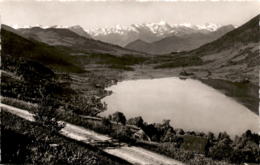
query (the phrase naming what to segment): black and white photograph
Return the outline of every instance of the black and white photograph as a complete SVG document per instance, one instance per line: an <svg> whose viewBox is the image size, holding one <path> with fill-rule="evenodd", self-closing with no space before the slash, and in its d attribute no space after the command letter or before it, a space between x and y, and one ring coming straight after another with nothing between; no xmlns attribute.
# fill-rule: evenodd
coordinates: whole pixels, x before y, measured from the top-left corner
<svg viewBox="0 0 260 165"><path fill-rule="evenodd" d="M0 164L71 165L260 165L260 119L259 114L260 104L259 89L260 41L260 0L254 0L51 0L0 0L0 22L1 26L0 45L0 78L1 82L0 109L1 114L0 127Z"/></svg>

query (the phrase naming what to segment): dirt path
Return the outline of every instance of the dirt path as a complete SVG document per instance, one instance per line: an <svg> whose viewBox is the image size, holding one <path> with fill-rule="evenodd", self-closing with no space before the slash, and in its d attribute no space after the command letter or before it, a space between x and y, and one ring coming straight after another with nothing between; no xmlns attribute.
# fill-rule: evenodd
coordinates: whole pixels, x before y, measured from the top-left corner
<svg viewBox="0 0 260 165"><path fill-rule="evenodd" d="M129 146L125 143L121 143L118 147L108 147L104 149L104 151L110 154L121 158L129 162L134 164L151 165L184 165L184 164L180 162L162 155L158 154L142 148L141 147ZM82 127L78 126L65 122L65 126L60 132L61 134L72 139L79 141L81 141L88 144L105 143L114 143L112 138L108 137L108 136L97 133L91 130L86 129ZM30 121L35 121L34 119L34 115L25 110L24 110L7 105L3 104L0 104L1 110L4 110L9 112L20 117Z"/></svg>
<svg viewBox="0 0 260 165"><path fill-rule="evenodd" d="M1 111L4 110L9 112L22 118L30 121L35 121L34 116L33 114L25 110L20 109L15 107L0 103Z"/></svg>

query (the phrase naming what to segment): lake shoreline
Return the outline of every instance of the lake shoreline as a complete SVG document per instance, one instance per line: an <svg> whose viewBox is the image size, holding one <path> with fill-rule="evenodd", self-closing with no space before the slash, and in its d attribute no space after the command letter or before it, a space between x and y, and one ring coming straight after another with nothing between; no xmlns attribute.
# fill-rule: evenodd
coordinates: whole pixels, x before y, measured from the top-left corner
<svg viewBox="0 0 260 165"><path fill-rule="evenodd" d="M184 80L187 79L191 79L198 80L207 85L219 91L227 96L232 98L241 104L245 106L251 111L257 115L260 115L259 108L259 95L258 97L259 86L252 82L246 82L235 80L237 81L231 81L227 79L219 77L213 75L209 75L208 71L204 71L202 70L198 71L194 71L194 68L188 68L185 70L195 75L187 76L181 76L180 73L184 70L183 68L167 69L153 69L148 67L142 68L135 67L135 71L125 71L119 72L120 76L117 76L117 82L120 82L130 80L153 79L166 78L173 77L177 77ZM245 93L233 92L237 90L244 92ZM113 85L115 84L109 84L108 87Z"/></svg>
<svg viewBox="0 0 260 165"><path fill-rule="evenodd" d="M176 110L175 106L181 106L181 109L178 108L176 109L183 110L178 113L179 115L184 109L186 114L191 114L186 111L190 111L196 107L195 109L200 109L199 107L203 107L198 113L202 115L203 113L207 112L206 109L214 111L218 113L224 110L223 114L230 113L235 113L231 116L240 114L240 113L251 116L254 114L250 110L234 99L229 97L225 95L221 91L211 87L197 79L191 79L183 80L176 77L166 77L168 78L149 79L151 78L143 79L132 79L121 81L117 84L111 86L105 89L111 91L112 95L108 96L102 100L108 104L109 109L100 114L102 115L107 115L112 113L116 110L125 113L129 117L140 116L144 117L145 121L150 123L159 122L163 119L161 115L157 116L160 120L153 121L147 115L143 114L146 111L141 111L139 107L141 107L144 109L149 109L154 107L148 103L150 102L154 103L156 107L158 106L163 109L166 109L163 107L172 107ZM192 100L200 98L201 96L207 100L203 103L199 103L191 102L193 108L189 107L188 104L182 104L179 99L186 97ZM190 128L186 126L184 127L179 125L175 128L182 128L186 130L193 131L197 131L208 132L208 129L205 130L198 127ZM196 95L191 95L192 97L188 96L187 90L182 91L181 86L184 85L188 89L195 90ZM223 101L232 107L233 105L233 110L229 112L228 108L224 106L220 106L222 102ZM174 100L175 105L167 105L172 101L165 99L169 97ZM204 117L204 122L211 117L210 113ZM166 86L173 85L172 87L167 89L160 87L161 85ZM157 94L152 94L154 90L158 92L164 96L157 96ZM220 104L220 100L212 101L211 97L214 98L221 98L222 100ZM210 91L208 99L204 97L208 95L204 88ZM163 103L157 101L164 97ZM130 104L135 106L131 106L123 102L131 102ZM225 130L220 129L217 133L225 131ZM151 82L153 84L158 84L155 86L151 86ZM175 112L166 110L169 112L162 112L164 113ZM177 87L173 84L177 81ZM195 87L189 86L194 83ZM249 122L248 129L251 129ZM217 96L212 95L216 92ZM113 92L117 93L114 97ZM163 92L170 90L169 92L165 93ZM225 122L231 122L226 119ZM193 123L199 123L194 120ZM111 103L115 105L111 107ZM184 96L181 95L184 91ZM219 108L215 109L217 105ZM187 118L187 115L185 118L181 117L183 119ZM173 120L175 126L175 120L177 119ZM179 123L180 119L176 122ZM132 96L133 93L136 96ZM143 100L146 103L142 103ZM169 116L168 114L163 116ZM189 115L189 116L195 119L195 118ZM128 110L130 107L131 111ZM144 91L149 91L148 93ZM137 100L134 98L139 98ZM189 123L188 121L184 123ZM174 93L173 95L170 93ZM166 98L164 98L166 94ZM141 102L138 100L142 100ZM147 85L140 85L145 84ZM167 102L164 101L168 100ZM201 110L205 109L204 111Z"/></svg>

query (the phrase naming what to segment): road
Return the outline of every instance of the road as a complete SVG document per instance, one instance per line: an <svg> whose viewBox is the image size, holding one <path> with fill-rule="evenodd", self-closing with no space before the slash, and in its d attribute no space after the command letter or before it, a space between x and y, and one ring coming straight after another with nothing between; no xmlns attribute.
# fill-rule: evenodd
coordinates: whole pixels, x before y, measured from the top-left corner
<svg viewBox="0 0 260 165"><path fill-rule="evenodd" d="M150 151L142 148L140 147L133 146L129 146L125 143L120 143L120 145L113 145L117 147L106 147L103 150L111 155L113 155L123 159L133 164L148 165L183 165L185 164L170 158ZM111 138L105 135L100 134L88 129L75 125L66 122L60 121L61 122L65 123L65 127L60 131L61 134L72 139L83 142L89 144L94 145L102 143L107 143L112 145L110 146L114 146L111 144L116 143L118 143ZM7 111L13 114L30 121L34 122L34 115L28 111L4 104L0 104L1 110Z"/></svg>

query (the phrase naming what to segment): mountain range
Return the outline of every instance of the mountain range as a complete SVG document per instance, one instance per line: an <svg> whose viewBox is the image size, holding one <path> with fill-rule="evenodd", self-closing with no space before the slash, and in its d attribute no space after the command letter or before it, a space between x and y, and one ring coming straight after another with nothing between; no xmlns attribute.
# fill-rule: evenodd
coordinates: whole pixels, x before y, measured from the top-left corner
<svg viewBox="0 0 260 165"><path fill-rule="evenodd" d="M111 44L116 45L140 52L152 54L165 54L178 51L182 51L191 50L196 48L204 44L212 41L220 37L224 34L234 29L234 26L232 25L223 26L210 23L203 25L179 24L171 25L163 21L157 23L137 24L133 24L129 26L122 26L118 25L114 27L106 28L89 29L85 29L78 25L72 26L71 27L67 26L42 26L38 25L33 27L29 26L17 29L22 33L27 36L43 42L55 45L65 45L72 44L73 40L70 38L62 39L60 37L59 41L52 38L57 38L57 28L60 31L64 31L69 30L86 39L92 39L100 41ZM100 43L96 45L100 45Z"/></svg>
<svg viewBox="0 0 260 165"><path fill-rule="evenodd" d="M210 23L203 25L181 24L177 24L171 25L166 22L162 21L158 23L149 23L137 24L133 24L129 26L124 26L118 25L114 27L104 28L90 29L86 29L87 32L95 39L110 43L116 44L121 46L125 46L131 42L135 41L136 40L142 40L145 42L154 42L169 36L174 35L179 35L195 33L199 32L202 33L208 33L214 31L221 26L219 25L218 25Z"/></svg>
<svg viewBox="0 0 260 165"><path fill-rule="evenodd" d="M169 36L162 39L161 40L150 43L144 41L139 39L130 43L125 46L126 48L142 52L144 52L152 54L165 54L173 52L188 51L197 48L202 45L215 40L217 39L228 32L234 29L234 26L230 25L226 25L228 26L223 26L213 31L203 31L199 30L195 31L175 33L170 35Z"/></svg>
<svg viewBox="0 0 260 165"><path fill-rule="evenodd" d="M126 49L119 46L107 43L93 39L79 26L67 27L69 28L59 27L54 26L52 27L43 28L41 27L21 28L15 30L18 32L24 37L28 39L31 39L45 43L52 46L57 46L65 48L70 48L70 50L74 50L75 51L70 54L75 55L81 55L85 53L99 53L104 54L123 55L128 54L126 55L137 54L143 54L138 52Z"/></svg>
<svg viewBox="0 0 260 165"><path fill-rule="evenodd" d="M109 68L128 70L133 69L127 66L129 65L133 65L143 61L146 54L144 54L123 48L122 47L87 38L80 35L67 28L60 28L52 27L48 28L34 27L29 28L15 29L9 26L2 24L1 27L1 34L2 40L1 44L3 48L2 53L8 58L1 58L5 62L10 60L9 56L14 59L32 61L41 64L58 72L85 72L84 67L88 64L100 64Z"/></svg>

